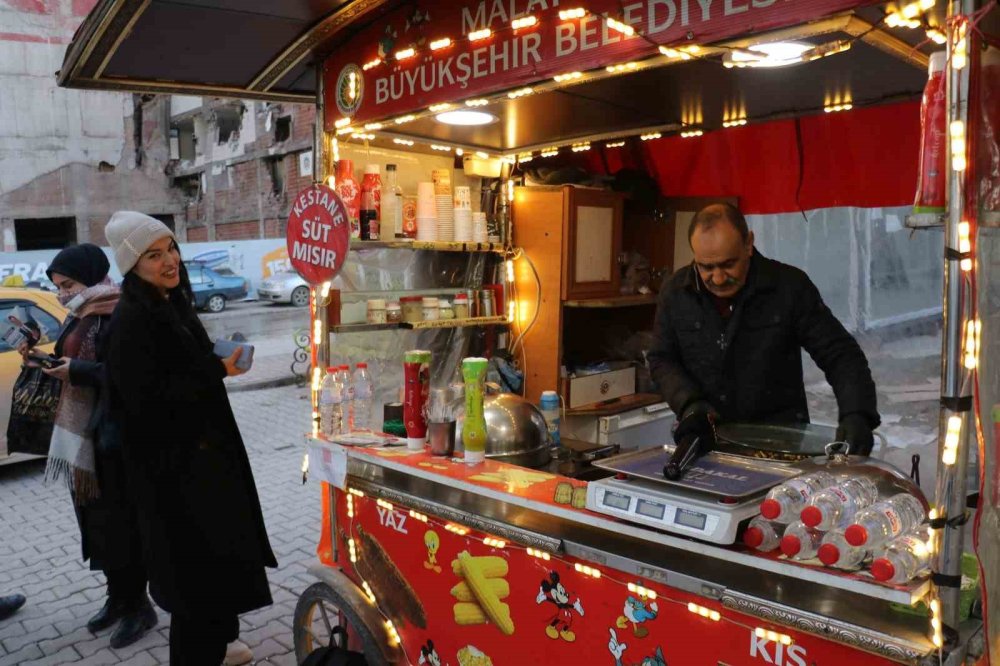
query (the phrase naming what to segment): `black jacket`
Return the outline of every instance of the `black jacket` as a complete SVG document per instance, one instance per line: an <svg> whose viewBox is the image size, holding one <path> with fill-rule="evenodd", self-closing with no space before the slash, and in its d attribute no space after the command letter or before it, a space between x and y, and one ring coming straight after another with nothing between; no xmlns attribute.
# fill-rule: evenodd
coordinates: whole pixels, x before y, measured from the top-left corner
<svg viewBox="0 0 1000 666"><path fill-rule="evenodd" d="M826 306L814 284L802 270L764 257L755 249L746 284L735 298L734 310L728 322L721 317L692 264L680 270L663 283L656 318L656 341L648 356L651 374L671 408L679 415L696 400L707 400L726 421L809 422L800 351L804 348L822 370L835 393L840 414L862 413L875 428L880 422L876 404L876 390L865 355L857 343Z"/></svg>
<svg viewBox="0 0 1000 666"><path fill-rule="evenodd" d="M243 613L272 603L264 566L275 566L249 461L223 383L226 368L212 352L212 344L193 311L183 321L167 302L135 297L125 291L115 313L108 356L109 402L112 417L121 424L122 449L130 490L135 498L152 596L159 605L170 613Z"/></svg>

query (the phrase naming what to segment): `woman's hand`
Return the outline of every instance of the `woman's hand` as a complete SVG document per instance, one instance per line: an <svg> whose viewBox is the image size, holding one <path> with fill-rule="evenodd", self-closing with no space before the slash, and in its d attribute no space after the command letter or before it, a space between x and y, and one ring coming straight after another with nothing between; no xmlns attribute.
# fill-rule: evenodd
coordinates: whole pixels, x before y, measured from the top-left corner
<svg viewBox="0 0 1000 666"><path fill-rule="evenodd" d="M70 378L69 373L71 359L67 357L62 357L60 360L61 364L52 368L42 368L42 372L50 376L65 382L68 382Z"/></svg>
<svg viewBox="0 0 1000 666"><path fill-rule="evenodd" d="M232 355L222 360L223 364L226 369L227 376L231 377L244 374L246 370L237 367L236 365L242 353L242 347L237 347Z"/></svg>
<svg viewBox="0 0 1000 666"><path fill-rule="evenodd" d="M17 352L21 355L24 361L28 361L30 352L32 348L26 341L22 341L16 348Z"/></svg>

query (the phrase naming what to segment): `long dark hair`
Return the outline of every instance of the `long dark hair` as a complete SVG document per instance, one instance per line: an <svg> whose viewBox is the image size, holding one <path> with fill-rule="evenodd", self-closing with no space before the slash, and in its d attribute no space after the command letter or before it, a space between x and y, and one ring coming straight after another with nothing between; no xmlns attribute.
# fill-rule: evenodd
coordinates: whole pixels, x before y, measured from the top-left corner
<svg viewBox="0 0 1000 666"><path fill-rule="evenodd" d="M194 296L187 269L180 254L175 240L170 247L178 249L179 261L179 282L178 286L168 290L166 300L156 287L139 276L133 268L123 277L122 288L123 297L141 304L153 311L164 311L176 317L183 326L188 326L192 321L199 322L194 306Z"/></svg>

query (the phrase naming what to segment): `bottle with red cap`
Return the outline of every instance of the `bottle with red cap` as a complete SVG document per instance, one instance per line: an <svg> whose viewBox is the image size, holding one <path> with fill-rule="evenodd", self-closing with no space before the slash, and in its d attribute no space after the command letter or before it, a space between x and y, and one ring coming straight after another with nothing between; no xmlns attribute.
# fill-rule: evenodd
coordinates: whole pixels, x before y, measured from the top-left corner
<svg viewBox="0 0 1000 666"><path fill-rule="evenodd" d="M783 534L780 544L781 551L788 557L797 560L808 560L816 557L824 535L821 531L810 528L800 521L796 521L789 524Z"/></svg>
<svg viewBox="0 0 1000 666"><path fill-rule="evenodd" d="M743 540L744 544L761 552L769 552L778 548L780 540L779 533L780 529L780 525L767 520L760 516L756 516L750 522L743 535Z"/></svg>
<svg viewBox="0 0 1000 666"><path fill-rule="evenodd" d="M852 523L844 532L849 543L856 546L864 546L873 549L904 533L909 532L923 521L925 517L924 505L913 495L904 492L878 502L856 514Z"/></svg>
<svg viewBox="0 0 1000 666"><path fill-rule="evenodd" d="M844 527L850 524L855 514L860 510L866 508L875 502L878 496L878 491L873 481L867 477L858 476L847 479L825 489L812 496L800 515L800 519L808 526L825 532L838 527Z"/></svg>
<svg viewBox="0 0 1000 666"><path fill-rule="evenodd" d="M342 410L343 396L343 387L340 381L337 367L329 366L322 382L320 390L319 401L320 429L325 436L330 437L341 434L343 430Z"/></svg>
<svg viewBox="0 0 1000 666"><path fill-rule="evenodd" d="M372 381L368 369L368 364L364 362L356 363L356 368L352 379L353 393L353 430L371 430L371 418L373 391Z"/></svg>
<svg viewBox="0 0 1000 666"><path fill-rule="evenodd" d="M836 484L836 478L825 471L819 471L799 476L789 480L771 489L766 498L761 502L760 513L767 519L779 523L786 524L795 521L811 496L823 489Z"/></svg>
<svg viewBox="0 0 1000 666"><path fill-rule="evenodd" d="M844 529L838 528L826 533L816 555L825 566L851 570L858 569L871 553L867 548L853 546L844 538Z"/></svg>
<svg viewBox="0 0 1000 666"><path fill-rule="evenodd" d="M930 531L926 525L922 525L915 530L896 538L889 542L880 555L874 559L870 567L870 571L875 579L884 582L896 584L902 584L910 581L928 570L930 566L930 551L927 546Z"/></svg>
<svg viewBox="0 0 1000 666"><path fill-rule="evenodd" d="M354 429L353 424L353 387L350 375L350 366L346 364L338 366L337 371L338 382L342 388L341 414L342 430L345 434L350 432Z"/></svg>

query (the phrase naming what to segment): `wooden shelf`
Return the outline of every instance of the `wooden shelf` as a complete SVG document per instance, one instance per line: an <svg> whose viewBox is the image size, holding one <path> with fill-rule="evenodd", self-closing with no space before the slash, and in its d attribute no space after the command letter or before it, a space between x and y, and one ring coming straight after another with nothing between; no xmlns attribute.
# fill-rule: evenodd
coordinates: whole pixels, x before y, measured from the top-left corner
<svg viewBox="0 0 1000 666"><path fill-rule="evenodd" d="M639 393L603 402L595 403L565 410L566 416L608 416L635 409L652 405L664 401L659 394L649 394Z"/></svg>
<svg viewBox="0 0 1000 666"><path fill-rule="evenodd" d="M350 250L383 249L402 249L449 252L492 253L502 253L505 249L502 243L486 243L464 242L400 240L378 241L351 241Z"/></svg>
<svg viewBox="0 0 1000 666"><path fill-rule="evenodd" d="M468 327L496 325L504 325L508 323L506 317L501 316L485 317L437 320L431 321L378 324L359 323L330 326L330 333L359 333L392 330L413 330L446 329Z"/></svg>
<svg viewBox="0 0 1000 666"><path fill-rule="evenodd" d="M493 317L483 317L426 321L408 323L404 322L400 324L400 328L417 330L457 328L466 327L497 325L503 325L507 324L507 318L504 316L495 316Z"/></svg>
<svg viewBox="0 0 1000 666"><path fill-rule="evenodd" d="M614 308L655 305L659 297L655 294L638 294L604 298L597 298L568 300L563 302L564 307L581 308Z"/></svg>
<svg viewBox="0 0 1000 666"><path fill-rule="evenodd" d="M396 330L400 328L400 324L396 323L377 324L361 323L345 324L330 326L330 333L351 333L370 332L388 330Z"/></svg>

